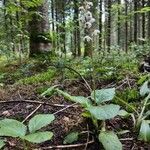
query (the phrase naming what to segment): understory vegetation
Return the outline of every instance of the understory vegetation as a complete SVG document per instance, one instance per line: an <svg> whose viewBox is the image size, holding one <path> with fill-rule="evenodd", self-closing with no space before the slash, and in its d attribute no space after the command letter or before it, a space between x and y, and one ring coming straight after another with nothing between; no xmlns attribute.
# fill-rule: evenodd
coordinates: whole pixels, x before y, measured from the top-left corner
<svg viewBox="0 0 150 150"><path fill-rule="evenodd" d="M82 150L132 150L143 149L145 150L150 148L150 46L150 0L142 0L138 1L134 0L93 0L92 2L87 0L80 1L76 0L8 0L0 1L0 86L0 149L23 150L45 150L49 149Z"/></svg>

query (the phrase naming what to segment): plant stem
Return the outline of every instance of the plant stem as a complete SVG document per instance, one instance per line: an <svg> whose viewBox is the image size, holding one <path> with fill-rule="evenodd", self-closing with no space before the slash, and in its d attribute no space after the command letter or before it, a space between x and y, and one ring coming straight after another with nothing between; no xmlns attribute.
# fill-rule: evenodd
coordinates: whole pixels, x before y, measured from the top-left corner
<svg viewBox="0 0 150 150"><path fill-rule="evenodd" d="M138 115L139 115L138 111L132 106L120 98L116 96L115 96L118 100L124 104L129 108L130 108Z"/></svg>
<svg viewBox="0 0 150 150"><path fill-rule="evenodd" d="M137 128L141 122L143 115L144 112L146 108L148 101L150 98L150 92L149 95L145 98L143 106L140 114L137 120L137 126L136 124Z"/></svg>
<svg viewBox="0 0 150 150"><path fill-rule="evenodd" d="M23 148L24 150L28 150L28 148L26 144L26 142L23 138L22 140L23 144Z"/></svg>

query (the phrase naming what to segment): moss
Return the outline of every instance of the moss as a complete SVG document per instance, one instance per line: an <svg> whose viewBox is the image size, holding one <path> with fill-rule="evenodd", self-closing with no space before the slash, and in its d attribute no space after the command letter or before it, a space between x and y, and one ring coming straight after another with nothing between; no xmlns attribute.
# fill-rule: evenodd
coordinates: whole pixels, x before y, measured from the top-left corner
<svg viewBox="0 0 150 150"><path fill-rule="evenodd" d="M34 84L41 83L53 80L56 74L56 70L55 69L51 70L53 69L48 69L46 72L40 73L30 77L27 77L18 81L17 83L20 84Z"/></svg>
<svg viewBox="0 0 150 150"><path fill-rule="evenodd" d="M126 100L124 101L131 103L129 102L134 102L139 100L140 99L140 95L138 90L135 88L129 89L131 88L127 88L123 91L121 91L117 93L117 97L122 98L120 99Z"/></svg>

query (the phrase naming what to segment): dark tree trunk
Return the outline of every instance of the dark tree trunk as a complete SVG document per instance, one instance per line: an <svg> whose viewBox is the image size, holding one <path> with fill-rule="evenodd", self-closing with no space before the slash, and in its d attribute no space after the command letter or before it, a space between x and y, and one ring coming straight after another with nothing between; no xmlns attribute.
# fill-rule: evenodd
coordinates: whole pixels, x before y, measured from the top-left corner
<svg viewBox="0 0 150 150"><path fill-rule="evenodd" d="M148 13L148 25L147 26L148 30L147 28L148 33L148 37L147 37L150 42L150 10ZM150 7L150 0L148 0L148 7Z"/></svg>
<svg viewBox="0 0 150 150"><path fill-rule="evenodd" d="M137 43L137 30L138 26L137 21L138 19L137 8L138 7L137 4L138 6L137 2L138 4L137 0L134 0L134 42Z"/></svg>
<svg viewBox="0 0 150 150"><path fill-rule="evenodd" d="M102 47L102 26L103 28L102 23L102 0L100 0L99 5L99 12L100 10L99 17L99 32L100 30L99 39L99 51L101 51Z"/></svg>
<svg viewBox="0 0 150 150"><path fill-rule="evenodd" d="M128 19L127 21L128 13L128 4L127 0L125 0L125 14L126 18L125 25L125 50L127 53L128 49Z"/></svg>
<svg viewBox="0 0 150 150"><path fill-rule="evenodd" d="M74 21L75 25L74 32L74 53L73 51L74 55L74 56L78 56L76 55L81 56L80 40L80 36L79 23L79 19L78 21L79 17L78 0L74 0Z"/></svg>
<svg viewBox="0 0 150 150"><path fill-rule="evenodd" d="M131 14L130 19L130 23L129 36L129 40L131 44L133 41L133 18ZM132 0L129 4L131 5L129 5L130 7L130 13L132 13L133 9L132 11L133 7Z"/></svg>
<svg viewBox="0 0 150 150"><path fill-rule="evenodd" d="M120 31L121 31L120 28L120 13L121 15L120 11L120 7L118 7L118 21L117 25L118 29L118 33L117 37L118 41L117 42L119 47L120 45L120 34L121 36ZM118 5L122 4L121 3L121 0L118 0Z"/></svg>
<svg viewBox="0 0 150 150"><path fill-rule="evenodd" d="M107 30L107 51L110 52L111 40L111 0L108 0L108 17Z"/></svg>
<svg viewBox="0 0 150 150"><path fill-rule="evenodd" d="M142 13L142 38L145 39L145 21L146 23L145 17L145 13ZM145 4L145 0L142 0L142 8L144 8ZM144 42L143 43L144 45Z"/></svg>
<svg viewBox="0 0 150 150"><path fill-rule="evenodd" d="M32 11L37 11L43 16L41 17L35 13L34 14L32 17L32 19L29 23L29 25L30 31L29 29L30 35L30 56L33 56L39 53L42 53L50 51L51 45L51 40L49 38L49 30L50 32L49 19L48 14L49 4L48 0L45 0L43 4L40 6L29 9Z"/></svg>

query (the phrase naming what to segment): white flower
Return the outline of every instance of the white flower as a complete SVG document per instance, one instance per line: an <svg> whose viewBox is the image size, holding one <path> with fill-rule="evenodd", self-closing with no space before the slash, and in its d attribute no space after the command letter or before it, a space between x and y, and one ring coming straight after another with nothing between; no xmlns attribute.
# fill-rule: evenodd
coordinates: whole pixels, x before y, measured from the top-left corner
<svg viewBox="0 0 150 150"><path fill-rule="evenodd" d="M93 3L91 2L87 2L85 7L87 10L90 9L93 5Z"/></svg>
<svg viewBox="0 0 150 150"><path fill-rule="evenodd" d="M91 23L94 23L95 21L95 19L94 18L90 18L92 19L88 21Z"/></svg>
<svg viewBox="0 0 150 150"><path fill-rule="evenodd" d="M101 32L98 30L94 30L94 33L93 31L92 36L96 36Z"/></svg>
<svg viewBox="0 0 150 150"><path fill-rule="evenodd" d="M83 16L79 18L79 20L81 23L85 23L85 17Z"/></svg>
<svg viewBox="0 0 150 150"><path fill-rule="evenodd" d="M92 41L92 38L89 36L85 36L83 40L88 42Z"/></svg>
<svg viewBox="0 0 150 150"><path fill-rule="evenodd" d="M93 6L93 2L87 2L87 6L88 5L92 7Z"/></svg>
<svg viewBox="0 0 150 150"><path fill-rule="evenodd" d="M89 11L88 10L85 14L86 20L88 21L92 19L93 17L92 18L92 13Z"/></svg>
<svg viewBox="0 0 150 150"><path fill-rule="evenodd" d="M92 27L92 23L88 22L85 23L85 28L89 28L88 29Z"/></svg>
<svg viewBox="0 0 150 150"><path fill-rule="evenodd" d="M86 5L85 8L87 10L88 10L92 7L90 5Z"/></svg>
<svg viewBox="0 0 150 150"><path fill-rule="evenodd" d="M85 15L88 16L92 17L92 13L89 11L87 11Z"/></svg>
<svg viewBox="0 0 150 150"><path fill-rule="evenodd" d="M79 7L80 12L81 11L84 11L85 10L83 6Z"/></svg>

